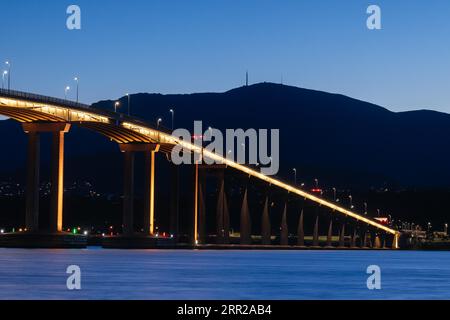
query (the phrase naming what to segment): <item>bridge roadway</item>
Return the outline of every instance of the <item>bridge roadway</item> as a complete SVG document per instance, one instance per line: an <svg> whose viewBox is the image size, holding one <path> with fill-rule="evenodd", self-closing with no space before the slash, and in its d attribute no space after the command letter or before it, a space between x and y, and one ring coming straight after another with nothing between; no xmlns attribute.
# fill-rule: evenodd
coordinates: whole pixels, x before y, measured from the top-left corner
<svg viewBox="0 0 450 320"><path fill-rule="evenodd" d="M387 233L393 235L393 248L397 248L400 232L357 213L273 177L265 175L251 168L216 154L192 143L180 140L161 128L156 128L137 118L118 113L95 108L83 104L61 99L17 91L0 89L0 114L21 123L25 132L29 135L28 155L28 187L38 184L38 132L53 132L53 147L52 151L54 163L52 171L52 210L55 221L53 225L53 231L62 231L62 207L64 147L64 134L69 131L71 125L77 125L97 132L118 143L122 152L131 154L125 157L125 163L132 170L133 152L146 151L149 174L149 196L146 202L149 213L145 230L149 234L153 234L154 230L154 158L155 153L159 151L170 153L174 145L181 145L185 150L202 155L219 163L266 182L343 215ZM38 191L35 187L34 192L27 192L27 226L31 229L37 226L37 215ZM124 202L124 219L128 218L125 211L133 211L132 202L130 198L132 190L132 177L128 176L130 188L125 187ZM133 220L129 220L125 225L131 228L129 224ZM128 219L132 219L129 214Z"/></svg>

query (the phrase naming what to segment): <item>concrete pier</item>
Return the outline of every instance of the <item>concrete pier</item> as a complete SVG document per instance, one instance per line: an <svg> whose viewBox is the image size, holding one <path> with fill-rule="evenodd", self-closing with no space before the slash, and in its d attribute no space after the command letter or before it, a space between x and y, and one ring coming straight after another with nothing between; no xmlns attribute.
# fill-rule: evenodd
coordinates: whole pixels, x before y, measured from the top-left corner
<svg viewBox="0 0 450 320"><path fill-rule="evenodd" d="M269 200L268 195L265 200L263 212L262 216L261 237L261 243L264 245L270 245L271 243L271 226L269 214L269 206L268 204Z"/></svg>
<svg viewBox="0 0 450 320"><path fill-rule="evenodd" d="M87 241L86 237L63 232L63 211L64 189L64 135L70 131L70 124L59 122L54 122L48 123L41 122L37 123L22 123L23 130L28 136L27 169L26 200L26 211L25 216L26 232L7 234L0 236L0 247L43 248L81 248L86 247ZM50 180L51 184L50 207L48 228L39 224L39 200L40 178L40 135L48 133L52 135L51 154L51 175Z"/></svg>

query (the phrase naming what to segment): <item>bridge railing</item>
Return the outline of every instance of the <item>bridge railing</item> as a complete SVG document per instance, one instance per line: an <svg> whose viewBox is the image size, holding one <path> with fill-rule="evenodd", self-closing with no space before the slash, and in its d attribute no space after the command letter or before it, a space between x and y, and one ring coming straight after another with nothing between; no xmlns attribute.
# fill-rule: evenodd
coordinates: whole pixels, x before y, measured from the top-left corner
<svg viewBox="0 0 450 320"><path fill-rule="evenodd" d="M95 110L95 112L100 114L114 121L119 122L130 122L164 132L164 133L171 134L172 132L171 130L163 126L156 127L156 126L150 124L146 121L142 119L132 116L103 109L96 108L92 108L92 106L85 104L65 99L57 98L48 96L25 92L13 90L4 89L0 89L0 95L4 97L19 99L23 99L28 101L32 101L38 103L48 104L75 109L87 112Z"/></svg>
<svg viewBox="0 0 450 320"><path fill-rule="evenodd" d="M0 94L7 97L14 98L23 98L27 100L43 103L51 104L55 104L69 107L83 109L88 109L89 105L84 104L68 100L36 94L25 92L13 90L5 89L0 89Z"/></svg>

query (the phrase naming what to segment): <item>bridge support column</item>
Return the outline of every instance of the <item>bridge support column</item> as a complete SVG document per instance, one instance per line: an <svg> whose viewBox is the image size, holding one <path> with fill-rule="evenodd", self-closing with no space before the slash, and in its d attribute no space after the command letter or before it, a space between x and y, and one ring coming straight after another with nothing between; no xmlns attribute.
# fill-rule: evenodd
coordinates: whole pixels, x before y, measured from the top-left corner
<svg viewBox="0 0 450 320"><path fill-rule="evenodd" d="M224 190L223 199L223 243L225 244L229 244L230 242L230 216L227 197L225 192Z"/></svg>
<svg viewBox="0 0 450 320"><path fill-rule="evenodd" d="M216 217L216 244L223 244L224 242L224 207L225 205L224 200L225 202L224 196L225 198L224 192L225 194L224 185L224 179L222 179L223 175L222 176L220 180L219 178L219 191L217 200Z"/></svg>
<svg viewBox="0 0 450 320"><path fill-rule="evenodd" d="M229 244L229 239L230 227L228 207L225 189L225 166L221 166L215 165L214 167L218 169L217 171L218 189L219 191L217 200L216 217L216 244Z"/></svg>
<svg viewBox="0 0 450 320"><path fill-rule="evenodd" d="M64 182L64 145L65 141L64 136L67 131L59 131L57 132L53 132L52 143L51 184L51 205L50 228L50 232L62 232L63 228L63 204Z"/></svg>
<svg viewBox="0 0 450 320"><path fill-rule="evenodd" d="M287 246L289 243L288 233L287 214L287 204L285 204L283 213L282 218L281 224L280 245Z"/></svg>
<svg viewBox="0 0 450 320"><path fill-rule="evenodd" d="M40 144L39 137L40 133L52 133L51 168L51 198L50 221L49 229L50 233L63 232L63 203L64 181L64 134L70 131L70 124L64 123L23 123L23 130L29 135L28 156L27 199L27 211L26 218L27 230L29 226L31 231L39 231L38 221L39 217L39 169L40 163L39 159L40 153Z"/></svg>
<svg viewBox="0 0 450 320"><path fill-rule="evenodd" d="M269 198L270 197L266 196L263 212L262 218L261 229L261 244L264 245L270 245L271 243L271 226L269 212Z"/></svg>
<svg viewBox="0 0 450 320"><path fill-rule="evenodd" d="M382 249L386 249L386 233L382 232L384 233L381 233L381 247Z"/></svg>
<svg viewBox="0 0 450 320"><path fill-rule="evenodd" d="M225 191L225 176L224 171L227 167L225 165L213 164L214 165L204 164L195 164L194 183L194 244L206 244L207 240L207 224L206 209L207 191L206 187L207 179L210 175L214 175L218 177L218 187L219 191L217 200L216 215L216 244L225 244L229 243L229 214Z"/></svg>
<svg viewBox="0 0 450 320"><path fill-rule="evenodd" d="M356 226L353 226L353 233L351 239L351 243L350 247L352 248L356 248L356 243L357 233Z"/></svg>
<svg viewBox="0 0 450 320"><path fill-rule="evenodd" d="M170 233L174 238L176 242L178 241L179 231L179 167L172 163L171 168L171 184L170 217Z"/></svg>
<svg viewBox="0 0 450 320"><path fill-rule="evenodd" d="M317 214L314 227L313 238L313 247L319 247L319 217Z"/></svg>
<svg viewBox="0 0 450 320"><path fill-rule="evenodd" d="M225 241L227 234L229 238L229 223L225 220L229 218L225 216L229 213L224 212L227 210L226 205L227 207L225 192L225 184L224 186L223 172L219 180L219 192L217 201L216 216L216 244L225 244Z"/></svg>
<svg viewBox="0 0 450 320"><path fill-rule="evenodd" d="M147 144L143 151L145 159L144 178L144 233L147 235L154 235L155 227L154 223L155 221L155 162L156 154L159 150L160 146L153 144ZM174 188L178 188L177 184Z"/></svg>
<svg viewBox="0 0 450 320"><path fill-rule="evenodd" d="M199 202L199 166L198 161L197 161L194 166L194 205L193 226L193 238L192 236L193 246L198 245L198 224Z"/></svg>
<svg viewBox="0 0 450 320"><path fill-rule="evenodd" d="M199 173L198 180L199 178L198 193L198 207L198 241L201 245L206 243L206 198L205 200L206 192L206 174L205 170L202 165L199 169Z"/></svg>
<svg viewBox="0 0 450 320"><path fill-rule="evenodd" d="M332 216L330 220L329 227L327 237L327 247L332 247L333 228L333 221Z"/></svg>
<svg viewBox="0 0 450 320"><path fill-rule="evenodd" d="M342 222L342 226L339 239L339 246L340 248L344 248L345 246L345 222Z"/></svg>
<svg viewBox="0 0 450 320"><path fill-rule="evenodd" d="M375 235L374 244L374 248L377 249L381 249L382 247L381 240L379 234L377 234Z"/></svg>
<svg viewBox="0 0 450 320"><path fill-rule="evenodd" d="M135 157L134 152L130 151L124 151L124 183L123 206L123 228L122 233L125 235L130 235L134 233L134 163Z"/></svg>
<svg viewBox="0 0 450 320"><path fill-rule="evenodd" d="M305 246L304 239L304 210L302 210L300 215L299 220L297 234L298 239L297 240L297 244L299 247L303 247Z"/></svg>
<svg viewBox="0 0 450 320"><path fill-rule="evenodd" d="M392 249L399 249L399 238L401 236L397 233L393 236Z"/></svg>
<svg viewBox="0 0 450 320"><path fill-rule="evenodd" d="M371 248L376 248L377 244L376 242L377 234L375 230L371 230L370 235L370 241L369 243Z"/></svg>
<svg viewBox="0 0 450 320"><path fill-rule="evenodd" d="M26 228L30 231L38 231L39 227L39 195L40 161L40 135L36 132L28 132L28 143L27 166L27 174L26 197Z"/></svg>
<svg viewBox="0 0 450 320"><path fill-rule="evenodd" d="M248 204L248 189L245 189L245 191L241 209L240 226L240 243L243 245L249 245L252 243L251 232L251 222Z"/></svg>
<svg viewBox="0 0 450 320"><path fill-rule="evenodd" d="M145 161L144 176L144 231L145 235L154 235L154 204L155 200L154 196L155 184L155 153L159 151L159 145L155 144L121 144L120 149L124 154L124 189L123 212L123 234L128 236L133 235L134 231L134 168L135 152L144 152Z"/></svg>
<svg viewBox="0 0 450 320"><path fill-rule="evenodd" d="M367 232L365 228L363 228L360 234L360 247L363 248L367 248Z"/></svg>

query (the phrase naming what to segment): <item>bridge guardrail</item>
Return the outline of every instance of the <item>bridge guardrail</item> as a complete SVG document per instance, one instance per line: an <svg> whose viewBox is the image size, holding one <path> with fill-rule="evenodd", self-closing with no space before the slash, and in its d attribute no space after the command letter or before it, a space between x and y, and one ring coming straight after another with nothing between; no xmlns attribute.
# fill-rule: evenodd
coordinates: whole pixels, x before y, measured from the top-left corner
<svg viewBox="0 0 450 320"><path fill-rule="evenodd" d="M36 94L19 91L13 90L4 89L0 89L0 93L5 96L8 96L12 98L24 98L38 102L47 103L57 103L55 104L71 107L85 109L87 109L91 106L80 103L74 102L74 101L57 98Z"/></svg>
<svg viewBox="0 0 450 320"><path fill-rule="evenodd" d="M129 116L124 114L106 110L102 109L94 108L90 105L85 104L69 100L25 92L14 90L0 89L0 94L3 96L13 98L23 98L30 101L34 101L40 103L51 104L66 107L72 108L87 112L94 110L99 113L115 121L128 121L158 130L171 135L171 130L162 126L160 126L157 128L144 120L133 116Z"/></svg>

